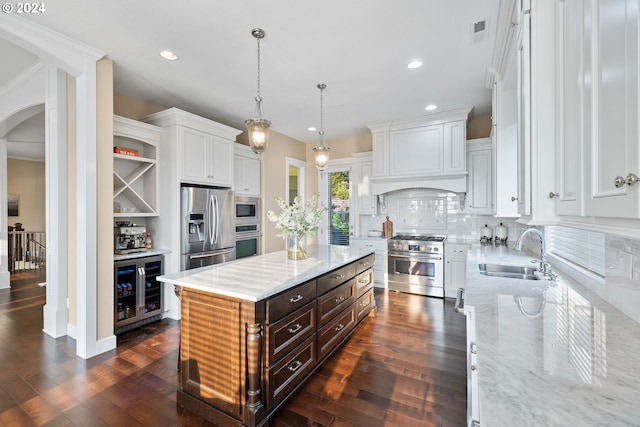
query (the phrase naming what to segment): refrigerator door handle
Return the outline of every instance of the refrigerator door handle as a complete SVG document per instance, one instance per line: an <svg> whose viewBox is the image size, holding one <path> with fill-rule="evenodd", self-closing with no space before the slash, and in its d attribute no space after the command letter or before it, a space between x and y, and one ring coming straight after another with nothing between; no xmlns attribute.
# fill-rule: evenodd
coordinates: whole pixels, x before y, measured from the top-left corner
<svg viewBox="0 0 640 427"><path fill-rule="evenodd" d="M218 237L219 233L219 205L217 195L214 195L215 218L215 225L214 240L213 244L217 244Z"/></svg>
<svg viewBox="0 0 640 427"><path fill-rule="evenodd" d="M214 245L214 222L213 218L214 212L214 201L213 194L209 196L208 216L209 238L210 243Z"/></svg>

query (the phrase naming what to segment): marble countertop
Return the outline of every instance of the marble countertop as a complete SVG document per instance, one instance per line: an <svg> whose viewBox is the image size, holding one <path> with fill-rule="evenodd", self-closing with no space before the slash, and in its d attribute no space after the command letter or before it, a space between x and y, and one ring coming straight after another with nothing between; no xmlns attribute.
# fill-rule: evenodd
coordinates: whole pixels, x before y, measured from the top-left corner
<svg viewBox="0 0 640 427"><path fill-rule="evenodd" d="M255 302L262 300L311 279L357 260L367 255L374 253L373 249L331 245L310 245L308 249L309 258L302 260L291 260L287 259L286 251L280 251L258 256L244 258L234 261L161 276L157 280L164 282Z"/></svg>
<svg viewBox="0 0 640 427"><path fill-rule="evenodd" d="M483 426L499 427L584 426L639 426L640 420L640 325L573 279L561 273L555 282L490 277L479 274L478 263L492 263L530 266L531 256L507 247L483 246L475 242L471 247L468 257L465 296L465 306L473 306L475 311L480 411L480 421Z"/></svg>

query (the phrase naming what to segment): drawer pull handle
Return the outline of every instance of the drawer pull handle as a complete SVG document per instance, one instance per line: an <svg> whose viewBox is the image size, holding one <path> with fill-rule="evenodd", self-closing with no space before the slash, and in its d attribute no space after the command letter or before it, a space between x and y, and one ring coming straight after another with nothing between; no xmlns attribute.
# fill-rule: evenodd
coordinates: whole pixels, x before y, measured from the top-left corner
<svg viewBox="0 0 640 427"><path fill-rule="evenodd" d="M362 278L364 279L360 279L359 282L359 283L364 284L365 284L369 283L369 279L367 278Z"/></svg>
<svg viewBox="0 0 640 427"><path fill-rule="evenodd" d="M294 372L298 370L302 365L302 364L303 363L298 360L296 360L292 365L287 368L290 372Z"/></svg>
<svg viewBox="0 0 640 427"><path fill-rule="evenodd" d="M365 266L370 265L370 263L366 261L361 263L361 264Z"/></svg>
<svg viewBox="0 0 640 427"><path fill-rule="evenodd" d="M304 298L303 296L298 294L298 295L289 299L290 303L296 303L300 301Z"/></svg>
<svg viewBox="0 0 640 427"><path fill-rule="evenodd" d="M470 352L473 354L477 354L477 344L476 346L475 342L471 342L470 347Z"/></svg>
<svg viewBox="0 0 640 427"><path fill-rule="evenodd" d="M302 327L302 325L300 324L296 324L294 325L288 329L288 332L291 334L293 334L299 331Z"/></svg>
<svg viewBox="0 0 640 427"><path fill-rule="evenodd" d="M361 307L363 307L363 308L368 306L370 303L369 301L365 301L361 303Z"/></svg>
<svg viewBox="0 0 640 427"><path fill-rule="evenodd" d="M330 277L335 280L339 280L345 278L345 275L341 274L337 274Z"/></svg>
<svg viewBox="0 0 640 427"><path fill-rule="evenodd" d="M334 302L339 303L343 302L346 299L342 296L340 296L335 298L334 297Z"/></svg>
<svg viewBox="0 0 640 427"><path fill-rule="evenodd" d="M340 330L344 329L345 325L343 324L339 324L333 329L337 332L342 331Z"/></svg>

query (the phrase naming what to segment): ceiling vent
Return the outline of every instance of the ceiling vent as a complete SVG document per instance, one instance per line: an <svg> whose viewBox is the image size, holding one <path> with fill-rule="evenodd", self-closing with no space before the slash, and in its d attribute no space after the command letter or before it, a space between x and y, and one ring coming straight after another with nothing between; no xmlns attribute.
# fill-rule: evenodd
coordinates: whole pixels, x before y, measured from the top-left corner
<svg viewBox="0 0 640 427"><path fill-rule="evenodd" d="M471 44L479 43L488 39L488 35L489 21L487 20L481 20L471 24Z"/></svg>

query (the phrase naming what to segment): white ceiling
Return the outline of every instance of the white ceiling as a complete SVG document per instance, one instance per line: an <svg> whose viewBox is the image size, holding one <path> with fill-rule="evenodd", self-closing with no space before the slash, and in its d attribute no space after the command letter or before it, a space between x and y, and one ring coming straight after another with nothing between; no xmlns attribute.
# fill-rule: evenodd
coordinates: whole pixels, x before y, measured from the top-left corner
<svg viewBox="0 0 640 427"><path fill-rule="evenodd" d="M253 116L256 90L257 46L250 29L262 27L267 35L261 42L261 92L263 99L263 117L272 121L274 130L304 142L318 142L318 133L306 130L310 126L320 126L320 93L316 86L320 81L327 84L324 96L324 126L326 141L368 132L367 125L395 119L425 115L425 105L437 103L440 111L474 106L476 116L490 115L491 92L485 88L486 73L492 58L499 0L327 0L320 2L293 0L199 0L179 2L173 0L101 1L58 0L46 3L46 13L25 16L29 20L105 52L114 62L114 91L167 107L178 107L237 128L243 128L244 120ZM0 88L37 58L0 39L0 53L9 58L0 69ZM486 20L488 40L472 42L473 22ZM175 62L166 61L158 55L163 48L175 51L181 58ZM407 70L408 61L418 58L425 64L417 70Z"/></svg>

